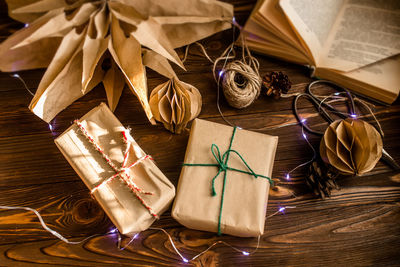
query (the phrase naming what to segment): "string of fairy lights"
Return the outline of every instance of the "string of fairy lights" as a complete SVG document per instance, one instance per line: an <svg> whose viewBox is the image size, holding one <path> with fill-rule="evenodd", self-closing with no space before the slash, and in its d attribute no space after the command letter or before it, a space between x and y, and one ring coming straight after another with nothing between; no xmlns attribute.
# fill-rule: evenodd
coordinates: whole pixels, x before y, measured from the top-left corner
<svg viewBox="0 0 400 267"><path fill-rule="evenodd" d="M291 173L300 168L307 165L313 161L318 156L317 152L313 146L310 142L304 130L307 123L308 123L306 118L299 118L299 123L301 127L302 136L305 141L312 151L312 155L311 159L305 162L298 165L289 171L285 175L285 179L290 181L291 177ZM317 108L319 114L323 108L324 109L322 105L325 103L329 105L340 102L346 103L348 100L347 95L346 97L347 92L337 92L326 95L315 95L320 101ZM385 136L380 123L376 116L372 110L369 103L357 97L354 97L354 101L359 104L368 111L368 112L373 119L376 125L378 130L382 136ZM351 113L341 111L334 109L330 111L336 114L348 117L355 119L359 117L364 117L358 115L354 109ZM289 96L296 96L301 93L296 93Z"/></svg>
<svg viewBox="0 0 400 267"><path fill-rule="evenodd" d="M103 234L95 234L87 237L79 241L72 241L66 238L56 231L47 226L39 212L33 208L18 206L0 206L0 209L13 210L24 210L32 212L36 215L43 229L62 241L68 244L75 245L88 241L92 238L95 237L107 235L117 235L118 237L117 246L119 250L124 250L137 240L142 232L133 234L125 245L122 247L123 237L116 227ZM247 256L254 254L259 249L261 236L257 236L257 246L251 251L243 250L222 240L217 241L213 243L196 255L189 258L184 256L184 253L178 249L173 238L170 233L163 228L159 227L150 227L149 230L159 231L166 235L175 253L179 256L183 263L188 263L194 261L206 253L214 247L218 245L224 245L241 254ZM219 104L220 92L220 81L224 74L224 69L227 63L227 61L233 57L230 53L234 53L234 48L235 28L234 26L233 35L233 41L223 53L224 60L222 68L218 71L213 71L217 86L217 108L223 120L232 126L234 125L224 117ZM279 128L287 126L298 125L300 124L301 128L301 134L303 138L312 151L312 155L311 159L298 165L284 174L284 179L289 180L291 179L291 174L298 169L310 163L316 158L317 154L316 150L310 142L304 130L307 122L307 118L301 118L298 123L291 123L279 126ZM333 103L343 101L345 101L345 97L341 95L344 92L337 92L332 94L323 96L317 96L322 99L318 108L321 109L323 103ZM285 210L296 208L296 206L279 206L277 210L265 218L267 219L280 214L285 214ZM381 126L375 116L368 104L361 99L355 98L355 101L357 101L367 109L373 117L382 133ZM26 90L32 95L34 95L20 75L15 73L11 75L13 77L21 81ZM213 62L207 54L204 48L201 44L198 44L208 59ZM348 114L343 112L343 114L353 118L357 117L356 113ZM240 25L236 23L235 18L233 18L232 24L241 29ZM54 135L52 124L49 123L48 126L52 134ZM286 95L289 97L296 96L297 94ZM188 48L185 53L185 60L187 56Z"/></svg>
<svg viewBox="0 0 400 267"><path fill-rule="evenodd" d="M91 238L106 235L117 235L118 237L117 246L119 250L123 250L130 246L140 235L140 233L137 233L131 236L128 242L123 246L122 245L123 238L116 227L107 232L103 234L95 234L87 237L79 241L72 241L66 238L56 231L47 226L42 217L38 211L34 209L29 207L15 206L0 206L0 209L15 210L25 210L33 212L37 217L43 229L47 231L51 234L67 244L76 245L90 240ZM222 240L219 240L213 243L201 252L190 258L185 257L181 251L177 247L171 235L164 229L160 227L150 227L149 230L153 230L160 231L166 235L175 253L179 256L183 263L188 263L194 261L210 250L214 247L218 245L223 245L229 247L233 250L245 256L253 255L259 248L260 244L261 236L257 236L257 244L255 248L251 251L243 250L226 242ZM268 219L279 214L284 214L287 209L297 208L294 206L280 206L275 212L265 218ZM24 80L17 74L13 74L12 77L19 79L30 94L34 95L29 89ZM52 134L54 134L53 132L54 128L50 122L48 126Z"/></svg>
<svg viewBox="0 0 400 267"><path fill-rule="evenodd" d="M123 239L117 228L113 228L109 231L103 234L95 234L87 237L79 241L72 241L66 238L56 231L47 226L39 212L35 209L29 207L17 206L6 206L0 205L0 209L13 210L24 210L33 212L39 220L40 223L43 229L67 244L76 245L86 242L95 237L108 235L112 235L116 234L118 236L117 247L120 250L124 250L131 245L134 241L138 239L140 233L136 233L132 235L127 243L122 247L122 241ZM176 246L175 242L172 237L164 228L158 227L150 227L149 230L154 230L163 232L167 237L171 245L175 252L181 259L184 263L188 263L197 259L211 249L216 246L220 244L224 245L245 256L248 256L255 253L259 249L260 243L261 235L257 237L257 244L254 250L250 251L242 250L237 247L232 245L227 242L220 240L215 242L199 253L189 259L185 257L182 253ZM296 206L281 206L277 211L266 217L268 219L279 214L284 214L287 208L288 209L296 208Z"/></svg>

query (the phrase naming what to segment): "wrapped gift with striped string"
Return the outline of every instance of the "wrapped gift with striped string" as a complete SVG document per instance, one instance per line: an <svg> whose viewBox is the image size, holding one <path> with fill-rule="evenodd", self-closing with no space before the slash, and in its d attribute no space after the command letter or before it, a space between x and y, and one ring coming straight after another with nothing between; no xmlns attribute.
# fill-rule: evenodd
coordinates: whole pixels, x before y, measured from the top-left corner
<svg viewBox="0 0 400 267"><path fill-rule="evenodd" d="M124 127L103 102L80 119L75 121L65 132L55 139L56 144L64 156L89 189L94 198L98 201L108 216L121 233L130 235L147 229L170 205L175 195L175 188L156 165L153 158L142 150L132 137L129 130Z"/></svg>

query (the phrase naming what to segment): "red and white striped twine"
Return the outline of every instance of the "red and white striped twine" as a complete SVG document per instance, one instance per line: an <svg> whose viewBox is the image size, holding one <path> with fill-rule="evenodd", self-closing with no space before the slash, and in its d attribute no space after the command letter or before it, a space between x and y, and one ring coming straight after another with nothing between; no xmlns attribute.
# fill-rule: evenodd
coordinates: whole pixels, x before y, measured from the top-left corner
<svg viewBox="0 0 400 267"><path fill-rule="evenodd" d="M128 166L126 166L132 144L128 139L126 131L122 131L122 135L124 142L127 146L124 153L124 159L121 167L119 168L115 165L101 147L96 142L93 137L89 134L82 124L77 120L74 121L80 131L88 140L93 146L95 150L99 152L108 164L116 173L112 176L106 179L96 186L91 190L91 195L102 186L107 184L113 180L118 177L129 187L136 197L141 203L149 212L152 216L158 219L159 217L139 194L152 195L154 194L152 192L148 192L143 190L133 182L133 180L128 173L129 169L144 161L145 160L149 159L153 160L151 156L147 155L143 156L133 163Z"/></svg>

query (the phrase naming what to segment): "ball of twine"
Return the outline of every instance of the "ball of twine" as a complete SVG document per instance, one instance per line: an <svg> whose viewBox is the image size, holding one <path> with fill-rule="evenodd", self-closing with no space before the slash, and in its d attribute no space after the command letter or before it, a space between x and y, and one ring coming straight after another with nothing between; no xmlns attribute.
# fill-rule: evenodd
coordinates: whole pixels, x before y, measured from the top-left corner
<svg viewBox="0 0 400 267"><path fill-rule="evenodd" d="M222 86L225 97L229 104L233 107L240 109L244 108L248 106L253 103L260 93L262 80L259 75L258 70L253 69L251 66L242 61L237 60L227 64L224 70L224 76L222 82Z"/></svg>

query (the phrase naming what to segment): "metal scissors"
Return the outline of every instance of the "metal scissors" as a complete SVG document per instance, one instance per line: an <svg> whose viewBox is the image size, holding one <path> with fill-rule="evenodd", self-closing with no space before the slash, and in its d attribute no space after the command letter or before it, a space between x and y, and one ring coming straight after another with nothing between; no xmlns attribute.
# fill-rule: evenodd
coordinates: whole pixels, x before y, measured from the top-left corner
<svg viewBox="0 0 400 267"><path fill-rule="evenodd" d="M303 126L305 130L316 135L323 136L324 132L313 129L307 124L304 123L304 119L300 118L297 108L297 104L299 99L303 97L307 98L311 102L321 115L322 118L330 124L335 121L334 120L329 113L330 112L336 114L339 118L345 119L349 117L356 118L355 109L354 96L346 89L330 81L324 80L316 80L307 85L306 93L302 93L296 96L294 100L293 105L294 113L296 118ZM343 95L348 99L347 103L349 112L348 114L342 112L323 100L319 98L312 92L311 88L318 83L328 84L338 91L332 95L336 96ZM382 158L380 158L395 170L400 170L400 166L396 162L385 149L382 149ZM381 131L377 131L381 134L383 140L383 135Z"/></svg>

